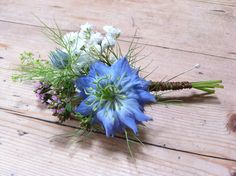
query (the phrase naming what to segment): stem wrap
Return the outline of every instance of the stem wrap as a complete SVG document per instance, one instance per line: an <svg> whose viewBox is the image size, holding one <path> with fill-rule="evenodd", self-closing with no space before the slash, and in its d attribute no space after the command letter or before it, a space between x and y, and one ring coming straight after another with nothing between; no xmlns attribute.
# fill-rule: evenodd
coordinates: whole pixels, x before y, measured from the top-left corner
<svg viewBox="0 0 236 176"><path fill-rule="evenodd" d="M159 91L174 90L190 89L192 88L192 83L187 81L179 82L152 82L151 80L151 83L149 87L149 91Z"/></svg>

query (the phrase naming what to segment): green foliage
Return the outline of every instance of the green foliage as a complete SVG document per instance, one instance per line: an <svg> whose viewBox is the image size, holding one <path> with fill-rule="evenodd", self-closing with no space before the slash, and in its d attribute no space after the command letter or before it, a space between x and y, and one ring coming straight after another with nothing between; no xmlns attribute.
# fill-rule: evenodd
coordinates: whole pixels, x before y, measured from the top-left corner
<svg viewBox="0 0 236 176"><path fill-rule="evenodd" d="M50 85L56 90L60 90L67 95L74 91L74 89L73 80L78 76L70 69L72 68L60 69L55 69L51 64L49 61L40 60L40 59L34 57L34 55L30 52L25 52L20 55L21 64L18 69L18 73L15 73L12 77L13 80L25 81L26 80L35 80L48 83Z"/></svg>
<svg viewBox="0 0 236 176"><path fill-rule="evenodd" d="M18 80L22 81L27 80L42 80L49 75L53 75L53 71L48 61L42 61L38 59L37 60L31 52L25 52L20 55L20 59L21 63L19 68L18 69L19 73L14 74L12 77L12 78L14 81Z"/></svg>
<svg viewBox="0 0 236 176"><path fill-rule="evenodd" d="M86 116L84 116L79 113L75 113L75 119L79 121L80 125L80 127L88 130L91 130L92 127L91 126L93 118L92 115Z"/></svg>

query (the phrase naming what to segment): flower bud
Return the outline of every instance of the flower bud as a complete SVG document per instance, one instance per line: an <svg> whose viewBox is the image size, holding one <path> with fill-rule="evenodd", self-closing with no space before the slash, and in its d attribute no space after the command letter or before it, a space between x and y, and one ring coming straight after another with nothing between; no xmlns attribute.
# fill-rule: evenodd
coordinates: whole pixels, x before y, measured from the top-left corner
<svg viewBox="0 0 236 176"><path fill-rule="evenodd" d="M53 66L58 69L63 69L68 65L68 61L69 55L61 50L60 49L56 49L56 51L52 51L49 55L49 57Z"/></svg>

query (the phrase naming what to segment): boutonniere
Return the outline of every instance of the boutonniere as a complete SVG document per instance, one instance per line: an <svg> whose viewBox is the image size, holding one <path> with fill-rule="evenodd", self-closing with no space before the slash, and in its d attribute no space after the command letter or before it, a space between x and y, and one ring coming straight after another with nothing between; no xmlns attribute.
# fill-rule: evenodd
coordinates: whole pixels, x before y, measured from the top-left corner
<svg viewBox="0 0 236 176"><path fill-rule="evenodd" d="M138 126L142 125L153 118L144 114L146 104L156 104L159 100L155 93L170 90L172 91L184 89L197 89L205 92L209 94L213 94L216 88L224 88L221 84L222 80L215 80L195 82L184 81L182 82L172 82L172 78L167 81L149 80L145 77L141 77L141 68L135 66L139 59L138 58L139 51L134 37L127 52L123 52L119 45L118 39L121 34L121 30L112 26L103 26L103 33L97 32L93 26L87 23L81 26L79 31L63 34L59 28L53 29L49 27L45 24L45 31L49 38L59 45L55 50L50 52L47 59L36 58L31 52L23 52L20 57L21 63L16 74L12 75L14 80L31 80L36 82L34 91L39 100L48 108L52 110L52 114L58 117L61 123L72 118L77 120L82 131L81 135L98 130L102 130L107 137L113 137L119 133L124 134L128 141L129 135L132 134L135 138L139 140L137 136L139 131ZM199 66L197 64L194 68Z"/></svg>

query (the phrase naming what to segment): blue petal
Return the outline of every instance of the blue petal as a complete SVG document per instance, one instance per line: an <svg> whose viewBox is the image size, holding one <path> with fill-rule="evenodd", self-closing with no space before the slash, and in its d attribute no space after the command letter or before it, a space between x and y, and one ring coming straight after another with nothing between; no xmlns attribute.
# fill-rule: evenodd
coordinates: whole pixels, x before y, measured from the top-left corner
<svg viewBox="0 0 236 176"><path fill-rule="evenodd" d="M128 110L124 108L122 109L118 112L117 111L119 118L119 120L128 127L133 130L133 131L136 135L138 131L137 125L135 121L135 119L133 119L133 116L132 112L128 111Z"/></svg>
<svg viewBox="0 0 236 176"><path fill-rule="evenodd" d="M127 99L122 101L124 107L137 108L142 111L143 111L143 106L140 105L138 101L139 100L137 100L133 98L129 98Z"/></svg>
<svg viewBox="0 0 236 176"><path fill-rule="evenodd" d="M91 104L95 99L95 97L91 96L88 97L82 102L80 104L76 109L75 112L79 113L85 116L90 115L93 113L93 109L92 111L93 106L91 106Z"/></svg>
<svg viewBox="0 0 236 176"><path fill-rule="evenodd" d="M88 89L91 88L93 89L91 90L96 90L96 85L93 83L94 79L90 77L81 77L75 81L76 88L80 91L78 91L78 96L83 97L81 98L86 98L88 95L87 96L86 92L89 92L92 91Z"/></svg>
<svg viewBox="0 0 236 176"><path fill-rule="evenodd" d="M96 115L97 115L98 120L102 123L105 130L106 134L107 137L112 136L114 136L115 133L114 128L115 122L117 117L116 112L115 112L111 110L105 111L107 110L103 109L99 111L98 111Z"/></svg>
<svg viewBox="0 0 236 176"><path fill-rule="evenodd" d="M123 57L119 59L111 66L111 72L112 70L113 74L114 77L121 76L121 74L125 74L129 75L130 74L135 70L131 68L128 61L125 57Z"/></svg>
<svg viewBox="0 0 236 176"><path fill-rule="evenodd" d="M103 76L109 74L110 70L110 67L109 67L103 63L98 61L99 62L94 63L91 67L90 69L89 76L96 78L98 76Z"/></svg>
<svg viewBox="0 0 236 176"><path fill-rule="evenodd" d="M151 118L145 115L143 112L136 108L133 108L132 111L134 114L136 120L140 122L147 121L151 120Z"/></svg>
<svg viewBox="0 0 236 176"><path fill-rule="evenodd" d="M81 90L81 89L85 89L91 87L95 88L95 84L93 84L94 79L90 77L81 77L75 81L75 84L77 88Z"/></svg>
<svg viewBox="0 0 236 176"><path fill-rule="evenodd" d="M126 92L127 91L132 88L133 89L140 89L147 90L145 89L149 86L147 86L147 82L142 80L143 79L141 79L136 75L128 75L127 78L126 78L121 81L120 80L120 84L122 87L122 91Z"/></svg>
<svg viewBox="0 0 236 176"><path fill-rule="evenodd" d="M135 88L140 89L142 89L148 91L148 88L150 84L150 81L147 81L141 78L137 78L140 80L137 81L138 83Z"/></svg>
<svg viewBox="0 0 236 176"><path fill-rule="evenodd" d="M155 103L156 101L156 100L155 96L150 93L146 91L141 90L141 91L138 92L139 98L139 100L143 103L152 103L150 102Z"/></svg>
<svg viewBox="0 0 236 176"><path fill-rule="evenodd" d="M133 115L132 117L139 122L151 120L151 118L147 116L143 113L143 109L144 110L142 106L140 106L138 102L136 100L128 99L130 100L126 100L124 104L124 107L122 108L126 109L126 111Z"/></svg>

